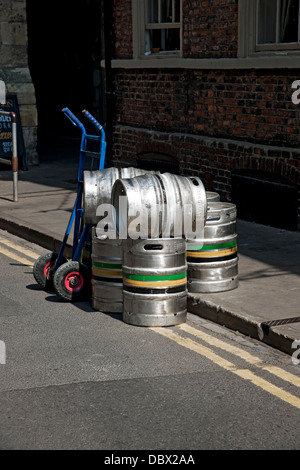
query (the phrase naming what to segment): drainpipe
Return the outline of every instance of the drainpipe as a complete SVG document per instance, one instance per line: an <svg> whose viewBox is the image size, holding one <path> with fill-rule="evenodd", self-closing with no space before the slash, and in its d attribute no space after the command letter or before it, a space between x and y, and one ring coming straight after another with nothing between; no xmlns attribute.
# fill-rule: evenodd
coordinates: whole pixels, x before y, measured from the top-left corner
<svg viewBox="0 0 300 470"><path fill-rule="evenodd" d="M113 126L115 114L115 95L113 81L112 65L111 64L113 52L112 50L113 36L113 17L114 1L110 0L103 0L104 35L105 75L106 119L106 139L107 143L106 152L106 166L109 167L113 165L112 156Z"/></svg>

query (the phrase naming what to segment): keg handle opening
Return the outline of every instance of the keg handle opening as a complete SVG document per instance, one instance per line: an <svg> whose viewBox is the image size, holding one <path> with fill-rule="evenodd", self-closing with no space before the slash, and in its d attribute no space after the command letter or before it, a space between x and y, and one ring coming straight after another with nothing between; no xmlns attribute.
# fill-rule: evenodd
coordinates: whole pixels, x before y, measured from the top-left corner
<svg viewBox="0 0 300 470"><path fill-rule="evenodd" d="M221 218L221 214L218 214L215 208L208 205L207 218L207 222L212 222L219 221Z"/></svg>
<svg viewBox="0 0 300 470"><path fill-rule="evenodd" d="M153 250L154 251L161 250L163 249L163 245L159 244L148 244L144 246L144 250L149 251Z"/></svg>
<svg viewBox="0 0 300 470"><path fill-rule="evenodd" d="M195 178L191 177L190 179L195 186L199 186L199 183Z"/></svg>

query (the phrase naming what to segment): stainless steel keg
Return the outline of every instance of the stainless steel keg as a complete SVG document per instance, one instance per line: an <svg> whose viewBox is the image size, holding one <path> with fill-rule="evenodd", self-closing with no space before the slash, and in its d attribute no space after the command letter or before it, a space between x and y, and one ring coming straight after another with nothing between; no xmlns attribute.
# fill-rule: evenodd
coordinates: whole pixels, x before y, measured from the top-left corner
<svg viewBox="0 0 300 470"><path fill-rule="evenodd" d="M123 251L122 240L115 239L111 239L104 235L97 237L95 229L93 227L92 248L92 305L94 309L104 312L118 313L122 313L123 309L123 294L122 273Z"/></svg>
<svg viewBox="0 0 300 470"><path fill-rule="evenodd" d="M96 212L99 205L104 204L111 204L111 193L112 187L115 181L120 178L129 178L147 173L148 171L132 167L126 168L117 168L113 167L107 169L92 171L85 170L83 178L83 216L85 224L97 225L100 219L101 221L101 216L97 216Z"/></svg>
<svg viewBox="0 0 300 470"><path fill-rule="evenodd" d="M212 202L208 204L207 217L204 232L204 238L187 241L188 284L188 291L195 293L203 293L227 291L238 287L238 258L237 245L236 222L236 206L230 203L216 202Z"/></svg>
<svg viewBox="0 0 300 470"><path fill-rule="evenodd" d="M139 239L135 240L129 239L123 241L123 320L129 324L139 326L171 326L186 322L187 305L186 274L187 270L186 257L186 243L184 239L169 238L169 239L158 238L156 239Z"/></svg>
<svg viewBox="0 0 300 470"><path fill-rule="evenodd" d="M207 208L207 200L205 190L200 178L180 176L167 173L161 174L148 174L126 179L120 179L115 182L112 189L112 203L116 210L116 225L118 233L122 234L122 238L153 238L160 237L164 238L188 236L192 237L196 234L203 234ZM123 204L126 198L127 205Z"/></svg>
<svg viewBox="0 0 300 470"><path fill-rule="evenodd" d="M207 201L208 203L213 202L219 202L220 200L220 196L217 192L207 191L206 192Z"/></svg>

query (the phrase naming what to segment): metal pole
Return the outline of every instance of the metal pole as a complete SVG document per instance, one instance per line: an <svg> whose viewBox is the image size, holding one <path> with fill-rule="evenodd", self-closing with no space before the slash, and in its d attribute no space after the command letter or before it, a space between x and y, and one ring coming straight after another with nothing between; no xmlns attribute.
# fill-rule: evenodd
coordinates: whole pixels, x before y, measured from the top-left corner
<svg viewBox="0 0 300 470"><path fill-rule="evenodd" d="M104 0L103 3L104 31L105 76L106 113L106 140L107 144L106 151L106 164L108 167L113 164L112 154L113 129L115 114L115 94L113 80L112 64L111 64L113 53L113 2Z"/></svg>
<svg viewBox="0 0 300 470"><path fill-rule="evenodd" d="M18 166L17 145L17 132L16 115L15 113L11 113L12 123L12 143L13 147L12 152L12 163L13 185L13 198L14 202L18 202Z"/></svg>

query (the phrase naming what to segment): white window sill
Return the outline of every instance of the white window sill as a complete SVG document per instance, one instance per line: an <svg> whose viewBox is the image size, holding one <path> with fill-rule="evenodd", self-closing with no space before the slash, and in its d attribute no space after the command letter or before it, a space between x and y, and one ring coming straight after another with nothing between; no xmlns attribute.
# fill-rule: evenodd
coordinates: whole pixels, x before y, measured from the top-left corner
<svg viewBox="0 0 300 470"><path fill-rule="evenodd" d="M300 68L300 53L299 56L265 56L257 57L235 58L204 58L195 59L183 58L175 58L159 56L147 56L142 59L122 59L112 60L111 64L113 69L121 68L125 69L154 68L171 68L194 69L264 69ZM102 60L100 65L104 68L106 63Z"/></svg>

